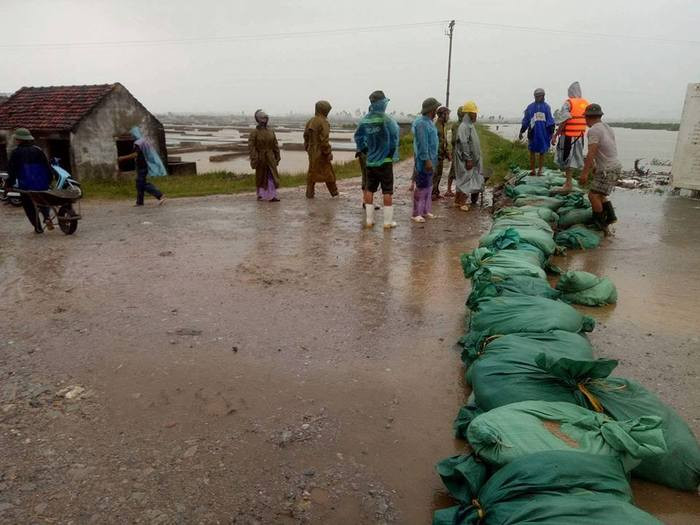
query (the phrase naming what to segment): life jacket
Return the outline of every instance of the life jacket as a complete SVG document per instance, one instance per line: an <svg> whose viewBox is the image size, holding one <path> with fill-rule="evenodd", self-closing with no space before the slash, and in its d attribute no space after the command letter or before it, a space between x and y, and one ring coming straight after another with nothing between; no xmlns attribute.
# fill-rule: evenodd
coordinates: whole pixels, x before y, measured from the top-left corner
<svg viewBox="0 0 700 525"><path fill-rule="evenodd" d="M584 113L586 108L590 103L584 98L569 98L571 118L567 120L564 131L564 135L570 137L582 137L585 133L587 129Z"/></svg>

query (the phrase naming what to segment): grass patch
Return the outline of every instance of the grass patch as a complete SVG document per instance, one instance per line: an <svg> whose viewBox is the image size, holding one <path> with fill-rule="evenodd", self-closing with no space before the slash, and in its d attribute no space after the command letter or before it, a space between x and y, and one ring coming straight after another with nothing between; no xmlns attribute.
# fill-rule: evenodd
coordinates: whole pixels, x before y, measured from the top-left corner
<svg viewBox="0 0 700 525"><path fill-rule="evenodd" d="M172 176L153 178L153 182L168 198L204 196L222 194L222 195L249 192L254 192L256 188L254 174L240 174L222 171L195 175ZM116 180L108 179L89 179L81 182L86 199L130 199L135 198L135 188L134 175L129 175ZM360 177L361 173L357 159L349 162L334 164L335 173L338 180ZM295 174L280 174L281 187L297 187L306 185L306 172ZM403 136L400 142L400 158L404 159L413 154L412 145L412 135Z"/></svg>
<svg viewBox="0 0 700 525"><path fill-rule="evenodd" d="M487 129L485 125L477 125L485 168L492 170L491 177L488 184L494 186L503 182L507 175L511 166L516 165L522 168L529 168L529 153L526 142L510 141ZM552 152L545 155L545 167L555 169L557 168Z"/></svg>

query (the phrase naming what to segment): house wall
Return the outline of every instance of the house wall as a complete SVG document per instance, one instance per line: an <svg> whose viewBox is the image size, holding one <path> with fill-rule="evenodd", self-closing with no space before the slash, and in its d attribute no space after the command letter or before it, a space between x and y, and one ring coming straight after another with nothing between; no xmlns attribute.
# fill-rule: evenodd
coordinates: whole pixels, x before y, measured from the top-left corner
<svg viewBox="0 0 700 525"><path fill-rule="evenodd" d="M71 135L74 173L79 178L99 177L114 178L119 175L116 140L119 135L127 135L133 126L139 126L142 132L158 150L165 164L167 162L164 131L161 123L140 104L123 86L118 85L91 113L82 120Z"/></svg>

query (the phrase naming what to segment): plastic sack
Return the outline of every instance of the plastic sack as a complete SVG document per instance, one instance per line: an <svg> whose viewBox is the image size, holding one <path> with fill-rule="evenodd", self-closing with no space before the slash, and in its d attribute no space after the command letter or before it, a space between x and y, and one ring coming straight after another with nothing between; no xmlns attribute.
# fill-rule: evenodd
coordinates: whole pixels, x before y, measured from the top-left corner
<svg viewBox="0 0 700 525"><path fill-rule="evenodd" d="M463 348L462 359L467 367L467 382L472 385L472 378L476 363L482 366L482 361L490 361L493 356L498 365L510 359L518 359L518 363L522 362L533 363L535 358L542 353L556 358L564 357L573 359L588 360L593 360L593 349L587 338L581 334L558 330L542 333L527 333L509 334L501 336L492 336L481 341L477 348ZM488 403L483 404L487 406L478 405L487 410L494 407ZM487 386L495 387L499 385L479 385L480 389ZM511 357L515 353L515 358ZM521 401L526 399L517 399Z"/></svg>
<svg viewBox="0 0 700 525"><path fill-rule="evenodd" d="M566 402L605 413L617 420L625 420L654 415L660 419L667 449L666 453L645 459L633 470L634 474L652 481L683 490L696 491L700 482L700 446L690 428L676 412L638 383L622 378L609 376L617 365L617 360L584 358L560 355L543 348L539 351L531 345L511 346L505 349L491 348L489 344L468 370L468 377L473 386L474 401L481 410L489 410L513 403L534 400ZM491 344L498 344L498 339Z"/></svg>
<svg viewBox="0 0 700 525"><path fill-rule="evenodd" d="M555 235L554 240L556 244L567 248L578 249L590 249L598 247L601 241L601 235L598 233L582 225L575 225L565 230L561 231Z"/></svg>
<svg viewBox="0 0 700 525"><path fill-rule="evenodd" d="M512 198L516 198L523 195L534 195L549 196L549 187L542 185L518 184L520 185L514 186L509 185L505 187L505 192L508 197Z"/></svg>
<svg viewBox="0 0 700 525"><path fill-rule="evenodd" d="M518 207L513 206L501 208L494 214L494 218L498 219L504 217L525 217L529 216L539 218L549 223L557 223L559 218L556 212L555 212L549 208L543 207L525 205Z"/></svg>
<svg viewBox="0 0 700 525"><path fill-rule="evenodd" d="M435 511L432 525L494 525L530 523L558 525L565 524L588 525L611 524L660 525L660 521L632 504L632 493L622 463L614 457L566 451L548 451L528 455L513 461L491 475L488 466L471 455L450 457L438 463L437 470L450 493L461 505Z"/></svg>
<svg viewBox="0 0 700 525"><path fill-rule="evenodd" d="M523 332L528 333L542 333L554 330L562 330L575 333L592 331L595 326L595 321L591 317L583 315L566 303L559 301L536 296L514 295L489 298L477 302L475 311L471 312L469 327L470 331L489 336Z"/></svg>
<svg viewBox="0 0 700 525"><path fill-rule="evenodd" d="M461 262L465 277L483 281L501 280L511 275L525 275L545 279L546 275L541 266L544 262L542 253L538 249L530 250L500 250L496 251L481 247L461 256Z"/></svg>
<svg viewBox="0 0 700 525"><path fill-rule="evenodd" d="M534 227L523 226L499 228L494 225L491 232L482 237L480 241L480 246L501 249L509 248L509 246L503 244L504 238L508 240L515 240L515 243L508 243L517 245L517 241L522 241L536 247L541 250L545 257L549 257L555 253L557 247L553 239L553 234L545 230L539 224ZM507 220L500 224L519 222L519 221ZM531 219L539 221L539 219Z"/></svg>
<svg viewBox="0 0 700 525"><path fill-rule="evenodd" d="M576 224L588 224L592 223L593 217L592 208L576 208L559 214L558 225L561 228L567 228Z"/></svg>
<svg viewBox="0 0 700 525"><path fill-rule="evenodd" d="M605 277L599 277L591 273L580 271L568 271L562 275L556 285L556 289L562 292L562 300L572 303L590 306L600 306L617 302L617 291L615 286L609 278Z"/></svg>
<svg viewBox="0 0 700 525"><path fill-rule="evenodd" d="M617 421L606 415L566 402L526 401L502 406L476 416L468 425L466 436L471 447L478 456L493 465L505 465L514 460L532 453L553 450L564 450L620 457L627 471L637 466L642 459L660 455L667 451L660 418L652 416Z"/></svg>
<svg viewBox="0 0 700 525"><path fill-rule="evenodd" d="M555 197L541 196L526 195L515 198L513 205L517 207L522 206L531 206L546 207L556 212L563 204L563 201L559 198Z"/></svg>
<svg viewBox="0 0 700 525"><path fill-rule="evenodd" d="M551 299L559 299L561 292L551 287L547 281L538 277L533 277L525 275L513 275L500 280L490 281L478 281L473 283L471 291L467 299L466 305L471 309L476 309L478 301L485 298L493 297L520 295L525 295L545 297Z"/></svg>

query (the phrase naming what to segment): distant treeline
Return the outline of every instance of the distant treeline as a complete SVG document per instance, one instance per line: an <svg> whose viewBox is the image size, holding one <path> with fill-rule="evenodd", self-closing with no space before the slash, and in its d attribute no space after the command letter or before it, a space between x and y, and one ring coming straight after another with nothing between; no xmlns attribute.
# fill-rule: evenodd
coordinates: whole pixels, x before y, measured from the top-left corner
<svg viewBox="0 0 700 525"><path fill-rule="evenodd" d="M639 122L608 122L609 125L613 127L617 127L633 129L659 130L678 131L681 124L677 123L661 123Z"/></svg>

